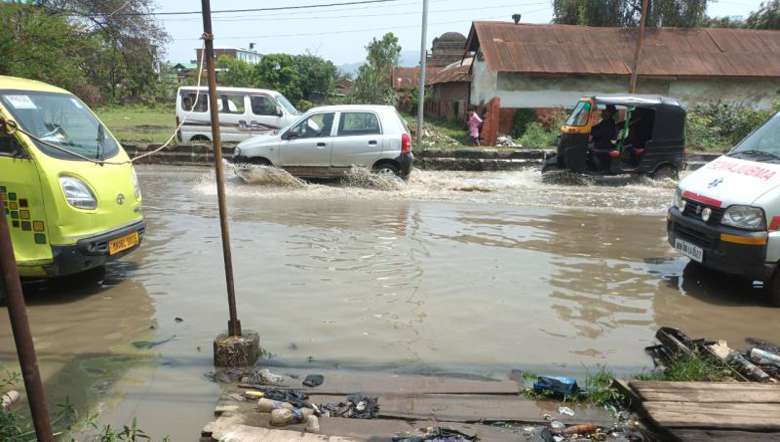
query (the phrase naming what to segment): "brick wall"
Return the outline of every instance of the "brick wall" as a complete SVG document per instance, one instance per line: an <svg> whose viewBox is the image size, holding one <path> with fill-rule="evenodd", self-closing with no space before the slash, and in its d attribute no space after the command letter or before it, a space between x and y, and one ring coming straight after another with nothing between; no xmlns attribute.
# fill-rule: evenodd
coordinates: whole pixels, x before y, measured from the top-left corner
<svg viewBox="0 0 780 442"><path fill-rule="evenodd" d="M500 97L494 97L484 106L483 126L481 136L481 141L483 145L490 146L495 146L498 134L501 114L500 101Z"/></svg>

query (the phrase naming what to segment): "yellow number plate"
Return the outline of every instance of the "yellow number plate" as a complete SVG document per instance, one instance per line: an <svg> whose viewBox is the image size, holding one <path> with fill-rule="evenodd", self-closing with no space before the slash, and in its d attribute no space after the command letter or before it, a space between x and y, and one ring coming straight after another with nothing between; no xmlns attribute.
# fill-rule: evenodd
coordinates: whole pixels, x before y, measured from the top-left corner
<svg viewBox="0 0 780 442"><path fill-rule="evenodd" d="M109 255L113 255L136 246L139 242L139 234L136 232L131 233L131 234L115 239L109 241Z"/></svg>

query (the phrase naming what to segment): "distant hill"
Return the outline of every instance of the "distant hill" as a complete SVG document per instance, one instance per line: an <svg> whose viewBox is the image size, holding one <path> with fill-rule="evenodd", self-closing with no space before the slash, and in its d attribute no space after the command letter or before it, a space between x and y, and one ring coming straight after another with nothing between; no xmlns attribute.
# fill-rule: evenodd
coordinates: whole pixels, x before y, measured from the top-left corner
<svg viewBox="0 0 780 442"><path fill-rule="evenodd" d="M399 66L410 67L419 66L419 51L401 51L399 59ZM338 70L343 73L347 74L354 78L356 76L359 69L365 62L357 62L355 63L348 63L337 66Z"/></svg>

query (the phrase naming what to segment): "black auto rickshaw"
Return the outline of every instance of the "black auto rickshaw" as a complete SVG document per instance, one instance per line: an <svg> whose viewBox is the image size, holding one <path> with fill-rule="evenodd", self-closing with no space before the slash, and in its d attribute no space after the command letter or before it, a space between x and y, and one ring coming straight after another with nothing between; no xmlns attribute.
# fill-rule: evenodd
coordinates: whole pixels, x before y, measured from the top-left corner
<svg viewBox="0 0 780 442"><path fill-rule="evenodd" d="M676 100L665 97L629 94L586 97L579 101L562 127L556 154L545 158L542 173L549 174L562 171L590 176L631 175L642 175L657 178L676 178L685 161L685 130L686 112ZM603 127L598 125L600 119L607 120L603 115L613 113L609 118L615 118L613 132L616 138L605 140L594 140L594 130Z"/></svg>

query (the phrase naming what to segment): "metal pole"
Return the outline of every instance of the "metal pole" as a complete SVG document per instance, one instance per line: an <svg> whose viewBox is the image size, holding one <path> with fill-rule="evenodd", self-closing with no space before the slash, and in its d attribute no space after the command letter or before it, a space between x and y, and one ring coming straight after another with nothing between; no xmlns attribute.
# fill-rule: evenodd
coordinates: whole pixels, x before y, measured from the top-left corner
<svg viewBox="0 0 780 442"><path fill-rule="evenodd" d="M643 44L645 29L648 7L648 0L643 0L642 5L639 34L635 51L630 83L629 90L630 93L635 93L636 91L638 72L641 51Z"/></svg>
<svg viewBox="0 0 780 442"><path fill-rule="evenodd" d="M36 355L27 315L26 307L12 245L10 234L2 200L0 200L0 270L2 274L2 285L5 289L6 301L16 347L37 439L43 442L54 442L52 430L47 409L43 387L38 368Z"/></svg>
<svg viewBox="0 0 780 442"><path fill-rule="evenodd" d="M202 10L205 46L204 56L206 57L207 75L208 81L211 124L217 187L220 225L221 229L225 274L230 318L228 324L228 335L233 336L241 336L241 327L236 308L231 248L225 196L221 140L217 102L216 80L211 13L209 0L202 0Z"/></svg>
<svg viewBox="0 0 780 442"><path fill-rule="evenodd" d="M417 139L416 142L418 146L422 145L424 115L425 86L426 82L427 44L428 0L423 0L422 27L420 63L420 72L418 94Z"/></svg>

